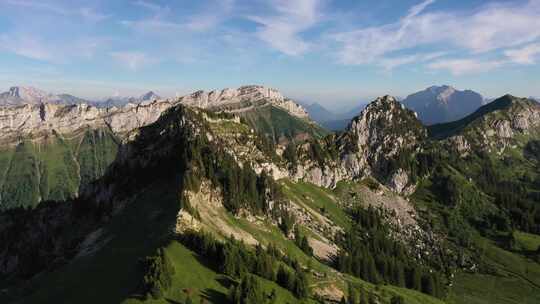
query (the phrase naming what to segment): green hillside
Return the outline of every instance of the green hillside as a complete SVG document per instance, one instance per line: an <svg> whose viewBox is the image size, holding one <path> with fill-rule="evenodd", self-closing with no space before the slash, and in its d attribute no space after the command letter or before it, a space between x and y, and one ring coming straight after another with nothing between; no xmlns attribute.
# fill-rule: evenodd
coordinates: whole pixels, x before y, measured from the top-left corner
<svg viewBox="0 0 540 304"><path fill-rule="evenodd" d="M54 132L43 139L38 141L24 141L13 147L4 147L0 152L0 178L1 192L0 209L4 210L19 207L35 207L39 202L48 200L63 201L75 197L81 188L100 177L104 175L105 170L114 159L118 148L118 140L107 130L87 130L79 134L63 135Z"/></svg>
<svg viewBox="0 0 540 304"><path fill-rule="evenodd" d="M306 137L315 138L321 138L330 133L330 132L325 129L314 122L306 119L302 119L291 115L285 110L272 106L269 105L265 106L256 107L250 110L244 111L238 113L252 128L272 139L274 142L278 142L281 138L290 139L301 139Z"/></svg>

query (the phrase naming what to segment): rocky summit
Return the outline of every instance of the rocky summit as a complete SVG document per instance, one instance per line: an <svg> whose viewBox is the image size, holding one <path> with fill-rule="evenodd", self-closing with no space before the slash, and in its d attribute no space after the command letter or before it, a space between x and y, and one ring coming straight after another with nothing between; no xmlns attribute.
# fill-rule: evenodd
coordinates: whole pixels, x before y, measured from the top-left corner
<svg viewBox="0 0 540 304"><path fill-rule="evenodd" d="M198 91L192 94L179 98L179 102L186 105L209 109L228 109L233 112L245 111L262 103L269 103L285 110L294 116L301 118L307 118L308 114L304 108L290 99L286 98L278 91L274 89L255 85L243 86L237 89L224 89L220 91L209 91L211 92ZM247 103L247 106L242 103Z"/></svg>

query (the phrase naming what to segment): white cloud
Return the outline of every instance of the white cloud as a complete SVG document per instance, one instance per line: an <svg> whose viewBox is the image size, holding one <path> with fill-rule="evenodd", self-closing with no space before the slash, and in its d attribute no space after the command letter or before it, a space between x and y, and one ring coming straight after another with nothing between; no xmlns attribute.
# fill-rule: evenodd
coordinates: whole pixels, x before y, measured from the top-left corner
<svg viewBox="0 0 540 304"><path fill-rule="evenodd" d="M111 55L113 58L132 71L136 71L140 69L149 65L154 64L158 62L158 60L150 57L144 53L140 52L132 51L126 51L124 52L112 52Z"/></svg>
<svg viewBox="0 0 540 304"><path fill-rule="evenodd" d="M520 64L535 64L538 57L540 57L540 43L534 43L525 46L521 48L506 50L504 53L511 61Z"/></svg>
<svg viewBox="0 0 540 304"><path fill-rule="evenodd" d="M378 63L378 65L382 66L387 72L399 66L419 62L424 62L432 60L441 57L445 56L447 54L444 52L433 52L431 53L424 53L405 56L395 57L390 57L382 58Z"/></svg>
<svg viewBox="0 0 540 304"><path fill-rule="evenodd" d="M21 35L13 36L5 34L0 36L0 48L8 51L17 55L32 59L47 61L54 61L54 54L51 49L46 46L44 42L37 38L33 36L27 35Z"/></svg>
<svg viewBox="0 0 540 304"><path fill-rule="evenodd" d="M503 61L483 61L471 59L449 59L447 60L439 60L428 64L427 67L433 70L439 70L441 69L450 71L453 75L458 76L466 74L471 74L484 72L492 70L501 67L506 63Z"/></svg>
<svg viewBox="0 0 540 304"><path fill-rule="evenodd" d="M525 4L507 3L485 5L472 13L456 12L425 12L426 8L435 1L429 0L414 6L409 10L407 15L396 22L380 26L363 28L334 34L330 37L342 45L338 49L339 60L344 64L364 64L376 62L394 52L422 46L432 46L436 44L455 50L467 51L474 53L481 53L531 42L540 38L540 0L531 0Z"/></svg>
<svg viewBox="0 0 540 304"><path fill-rule="evenodd" d="M321 5L321 0L300 0L296 1L278 0L271 4L277 14L270 16L249 16L248 18L260 25L256 33L257 37L273 48L287 55L299 55L304 53L309 49L310 45L299 35L303 32L307 30L317 23L320 18L319 9Z"/></svg>

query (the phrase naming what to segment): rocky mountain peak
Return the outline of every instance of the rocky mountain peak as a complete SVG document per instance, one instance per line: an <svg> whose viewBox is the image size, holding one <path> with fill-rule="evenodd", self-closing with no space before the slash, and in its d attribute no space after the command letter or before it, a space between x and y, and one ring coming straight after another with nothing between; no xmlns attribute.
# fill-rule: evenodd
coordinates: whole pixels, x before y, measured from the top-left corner
<svg viewBox="0 0 540 304"><path fill-rule="evenodd" d="M51 95L51 94L33 87L16 86L9 88L9 95L16 98L19 98L27 100L37 100L46 98Z"/></svg>
<svg viewBox="0 0 540 304"><path fill-rule="evenodd" d="M460 119L473 112L483 105L483 97L479 94L470 90L465 90L461 91L447 85L440 86L432 86L422 91L417 92L408 96L402 101L406 106L418 113L419 117L424 123L429 125L437 123L442 123Z"/></svg>
<svg viewBox="0 0 540 304"><path fill-rule="evenodd" d="M413 111L407 109L393 97L388 95L377 98L372 102L356 117L352 121L347 130L338 140L338 145L343 152L342 158L344 166L348 172L352 172L351 176L371 176L386 184L399 193L408 191L411 186L409 174L402 168L395 164L398 157L403 153L411 153L417 150L422 141L427 137L427 131L418 119Z"/></svg>
<svg viewBox="0 0 540 304"><path fill-rule="evenodd" d="M0 104L20 104L24 103L31 104L36 104L55 101L58 100L58 97L54 95L38 89L33 87L25 86L14 86L10 87L8 91L0 94Z"/></svg>
<svg viewBox="0 0 540 304"><path fill-rule="evenodd" d="M151 101L161 99L161 97L152 91L150 91L140 96L139 99L141 101Z"/></svg>

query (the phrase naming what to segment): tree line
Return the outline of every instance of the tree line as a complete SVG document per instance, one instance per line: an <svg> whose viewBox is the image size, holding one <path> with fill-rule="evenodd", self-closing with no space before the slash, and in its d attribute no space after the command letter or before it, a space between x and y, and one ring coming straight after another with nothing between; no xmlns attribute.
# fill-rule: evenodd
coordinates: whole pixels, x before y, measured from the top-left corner
<svg viewBox="0 0 540 304"><path fill-rule="evenodd" d="M367 208L358 207L351 211L353 226L345 235L340 243L340 249L334 261L334 265L339 271L351 274L364 280L376 284L385 283L416 290L437 297L442 297L445 293L445 280L443 275L431 267L427 267L420 264L412 257L402 243L391 238L387 227L383 221L380 211L371 207Z"/></svg>
<svg viewBox="0 0 540 304"><path fill-rule="evenodd" d="M179 241L189 248L206 258L218 272L228 275L233 278L240 279L241 283L233 288L230 292L237 299L236 295L239 294L245 295L250 293L243 290L239 291L238 288L242 289L251 286L255 288L250 275L255 275L277 283L277 284L290 291L299 299L303 299L309 297L309 291L308 270L304 269L296 260L282 254L275 245L269 244L265 250L260 244L256 246L254 250L250 250L243 242L234 239L232 236L225 242L218 241L211 233L202 232L188 231L179 237ZM236 303L245 303L243 302L233 302ZM245 279L247 281L242 284Z"/></svg>

